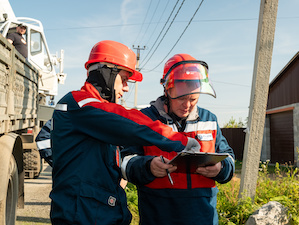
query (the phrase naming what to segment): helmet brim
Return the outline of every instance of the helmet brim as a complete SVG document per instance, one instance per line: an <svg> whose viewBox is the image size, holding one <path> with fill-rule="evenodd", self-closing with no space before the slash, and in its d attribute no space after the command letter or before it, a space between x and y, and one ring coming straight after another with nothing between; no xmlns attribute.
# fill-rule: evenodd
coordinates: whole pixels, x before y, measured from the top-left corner
<svg viewBox="0 0 299 225"><path fill-rule="evenodd" d="M138 71L134 70L133 73L134 74L130 77L128 79L132 81L140 82L144 79L143 78L142 74Z"/></svg>

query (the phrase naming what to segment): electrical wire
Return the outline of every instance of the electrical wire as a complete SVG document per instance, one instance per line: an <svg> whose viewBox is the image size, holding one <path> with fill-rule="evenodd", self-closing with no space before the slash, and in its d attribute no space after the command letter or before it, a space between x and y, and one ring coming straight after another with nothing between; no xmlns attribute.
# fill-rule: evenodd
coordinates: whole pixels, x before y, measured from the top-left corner
<svg viewBox="0 0 299 225"><path fill-rule="evenodd" d="M178 39L177 40L176 42L167 54L161 61L158 65L149 71L150 72L158 67L168 56L177 44L187 29L191 23L194 17L197 13L201 6L204 1L205 0L202 0L198 7L197 8L195 12L191 18L189 22Z"/></svg>
<svg viewBox="0 0 299 225"><path fill-rule="evenodd" d="M156 24L156 25L153 31L145 44L145 46L148 46L148 44L156 30L158 26L158 25L160 22L165 12L170 1L171 0L167 0L169 1L167 2L163 11L157 23Z"/></svg>
<svg viewBox="0 0 299 225"><path fill-rule="evenodd" d="M70 30L74 30L89 29L108 28L117 27L134 26L138 26L141 24L139 23L133 24L119 24L109 25L91 26L80 27L80 26L75 27L57 28L46 28L43 30L48 31L52 31L63 30L61 31ZM243 19L219 19L201 20L194 20L193 23L196 22L226 22L245 21L256 21L259 19L257 18L245 18ZM277 20L286 19L299 19L299 17L293 16L295 17L277 17ZM186 21L176 21L176 23L184 23L188 21Z"/></svg>
<svg viewBox="0 0 299 225"><path fill-rule="evenodd" d="M179 0L177 0L177 1L170 14L168 18L167 19L167 20L164 25L159 34L154 43L150 49L148 53L147 53L142 61L142 63L144 62L149 55L153 49L153 48L157 42L165 28L173 13L176 7L179 2Z"/></svg>
<svg viewBox="0 0 299 225"><path fill-rule="evenodd" d="M136 42L140 34L146 19L151 5L152 4L152 0L151 0L148 9L147 7L147 11L141 26L141 28L137 36L136 37L135 43Z"/></svg>
<svg viewBox="0 0 299 225"><path fill-rule="evenodd" d="M154 51L151 55L149 59L144 63L143 67L145 66L152 57L154 53L155 53L157 49L160 45L161 43L164 39L169 30L178 14L185 1L186 0L183 0L183 1L180 6L178 10L177 11L177 12L169 26L161 39L159 43L156 47ZM140 70L142 69L141 67Z"/></svg>
<svg viewBox="0 0 299 225"><path fill-rule="evenodd" d="M232 85L236 86L251 87L250 85L238 84L226 82L218 81L213 80L212 83L218 83Z"/></svg>
<svg viewBox="0 0 299 225"><path fill-rule="evenodd" d="M145 31L143 34L143 36L142 36L140 41L139 42L141 43L144 37L148 30L149 26L150 26L155 15L157 11L157 9L160 3L160 0L159 1L157 5L151 18Z"/></svg>

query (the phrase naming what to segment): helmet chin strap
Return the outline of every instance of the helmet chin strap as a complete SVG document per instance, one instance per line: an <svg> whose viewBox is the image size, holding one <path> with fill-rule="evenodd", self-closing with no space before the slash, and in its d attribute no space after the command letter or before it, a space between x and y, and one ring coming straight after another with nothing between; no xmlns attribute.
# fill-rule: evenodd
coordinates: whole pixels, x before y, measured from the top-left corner
<svg viewBox="0 0 299 225"><path fill-rule="evenodd" d="M117 74L118 76L119 70L117 70L116 66L112 69L111 70L110 75L108 83L108 87L110 88L111 92L111 97L110 101L108 100L109 102L116 103L115 94L115 92L114 85L115 81Z"/></svg>
<svg viewBox="0 0 299 225"><path fill-rule="evenodd" d="M87 82L91 83L98 91L102 98L109 101L110 102L115 103L115 96L114 83L117 75L119 71L117 69L113 68L109 68L106 66L102 66L104 67L99 67L95 70L89 72L89 75L87 79Z"/></svg>
<svg viewBox="0 0 299 225"><path fill-rule="evenodd" d="M170 102L168 94L164 89L164 96L165 98L164 103L167 107L167 113L171 112L170 111Z"/></svg>

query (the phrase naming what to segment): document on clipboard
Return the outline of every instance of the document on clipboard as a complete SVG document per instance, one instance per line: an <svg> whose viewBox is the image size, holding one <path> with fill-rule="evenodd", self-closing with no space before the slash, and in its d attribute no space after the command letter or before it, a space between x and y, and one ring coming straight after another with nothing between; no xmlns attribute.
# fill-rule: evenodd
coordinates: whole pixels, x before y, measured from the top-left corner
<svg viewBox="0 0 299 225"><path fill-rule="evenodd" d="M177 166L177 170L174 172L189 173L195 173L196 169L201 166L205 166L214 165L219 162L223 160L230 155L227 153L212 153L200 152L196 153L184 152L180 152L179 154L172 159L169 163L175 166Z"/></svg>

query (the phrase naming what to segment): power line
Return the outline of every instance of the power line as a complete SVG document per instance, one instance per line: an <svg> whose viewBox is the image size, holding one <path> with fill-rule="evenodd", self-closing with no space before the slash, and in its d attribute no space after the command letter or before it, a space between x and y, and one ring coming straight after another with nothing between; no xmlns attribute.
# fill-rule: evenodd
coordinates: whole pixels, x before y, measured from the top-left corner
<svg viewBox="0 0 299 225"><path fill-rule="evenodd" d="M179 1L180 0L177 0L177 1L172 10L168 18L160 32L154 43L147 54L146 55L143 60L143 62L144 62L150 53L160 37L166 26L176 7Z"/></svg>
<svg viewBox="0 0 299 225"><path fill-rule="evenodd" d="M79 27L79 26L74 27L58 28L46 28L43 30L47 31L64 30L69 30L88 29L109 28L116 27L134 26L138 26L142 24L140 23L133 23L131 24L115 24L109 25L91 26L83 26ZM219 19L201 20L194 20L193 23L202 22L226 22L245 21L255 21L259 19L257 18L245 18L243 19ZM282 19L299 19L299 17L295 17L295 16L293 17L277 17L277 20ZM189 21L177 21L174 23L184 23ZM159 23L161 22L152 22L152 24ZM148 23L143 23L146 24Z"/></svg>
<svg viewBox="0 0 299 225"><path fill-rule="evenodd" d="M202 4L204 0L202 0L195 12L189 22L180 36L174 45L164 58L163 58L159 64L151 70L149 71L151 71L157 68L166 58L174 48L177 44L187 29L191 23L194 17L198 11Z"/></svg>
<svg viewBox="0 0 299 225"><path fill-rule="evenodd" d="M138 38L140 34L146 19L151 5L152 4L152 0L151 0L148 9L147 7L147 11L141 26L141 28L136 38L135 43Z"/></svg>
<svg viewBox="0 0 299 225"><path fill-rule="evenodd" d="M149 59L144 63L143 68L151 58L156 51L159 46L164 39L169 30L178 14L185 1L186 0L183 0L183 1L180 6L179 9L178 9L176 14L173 19L168 28L164 34L158 45L156 47L154 51L151 55ZM141 67L140 71L142 69Z"/></svg>
<svg viewBox="0 0 299 225"><path fill-rule="evenodd" d="M145 45L146 46L148 46L148 44L156 30L158 25L160 22L165 12L170 1L171 0L168 0L167 4L166 4L164 9L157 23L156 24L156 25L153 31L148 39L148 40Z"/></svg>
<svg viewBox="0 0 299 225"><path fill-rule="evenodd" d="M133 26L137 26L146 24L150 24L144 22L145 23L140 24L142 23L123 24L118 24L94 26L83 26L79 27L79 26L74 27L58 28L45 28L46 31L65 30L70 30L89 29L107 28L120 27ZM220 19L202 20L195 20L192 22L226 22L245 21L255 21L259 19L257 18L250 18L246 19ZM175 23L185 23L189 21L187 21L175 21ZM291 17L287 18L283 18L286 19L295 19L299 18L299 17ZM165 22L154 22L150 23L153 24L163 23Z"/></svg>
<svg viewBox="0 0 299 225"><path fill-rule="evenodd" d="M238 84L226 82L218 81L213 80L212 83L219 83L231 85L237 86L250 87L252 87L250 85Z"/></svg>
<svg viewBox="0 0 299 225"><path fill-rule="evenodd" d="M157 9L160 3L160 0L159 1L157 5L151 18L145 31L143 34L143 35L140 41L139 42L141 43L144 37L148 30L149 26L150 26L155 15L157 11Z"/></svg>

